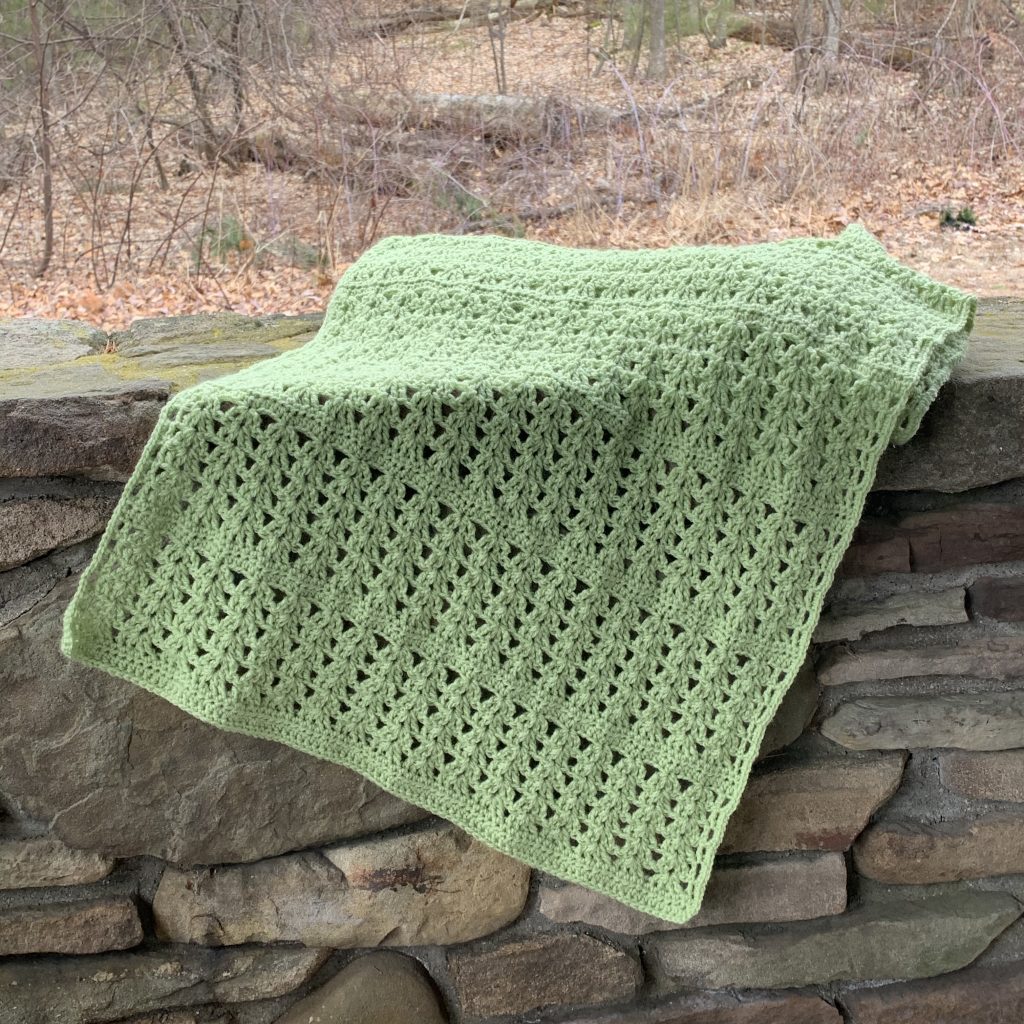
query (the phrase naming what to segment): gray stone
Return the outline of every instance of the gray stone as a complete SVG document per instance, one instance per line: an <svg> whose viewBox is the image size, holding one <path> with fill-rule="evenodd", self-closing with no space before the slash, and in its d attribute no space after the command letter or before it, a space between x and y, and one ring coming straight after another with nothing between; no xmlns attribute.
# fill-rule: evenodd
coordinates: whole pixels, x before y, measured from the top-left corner
<svg viewBox="0 0 1024 1024"><path fill-rule="evenodd" d="M38 836L28 838L0 840L0 889L77 885L102 880L112 871L113 859L93 852L73 849L52 836Z"/></svg>
<svg viewBox="0 0 1024 1024"><path fill-rule="evenodd" d="M230 945L248 942L293 941L336 948L457 943L481 937L513 921L521 913L529 890L530 868L473 839L447 822L412 833L393 834L244 865L164 872L152 904L155 926L159 938L210 945Z"/></svg>
<svg viewBox="0 0 1024 1024"><path fill-rule="evenodd" d="M330 949L255 947L236 950L211 950L200 947L182 946L152 950L71 957L44 956L0 961L0 1024L97 1024L167 1008L180 1008L208 1003L231 1003L276 997L292 991L309 980L330 956Z"/></svg>
<svg viewBox="0 0 1024 1024"><path fill-rule="evenodd" d="M4 627L10 627L15 620L35 606L67 576L79 573L83 570L99 542L97 537L66 549L62 549L0 574L0 644L3 644ZM16 629L9 635L16 636Z"/></svg>
<svg viewBox="0 0 1024 1024"><path fill-rule="evenodd" d="M871 758L821 757L806 761L782 759L769 770L751 775L739 804L729 821L718 853L760 851L811 850L841 851L848 848L874 811L895 792L902 774L904 757L898 754Z"/></svg>
<svg viewBox="0 0 1024 1024"><path fill-rule="evenodd" d="M123 950L139 944L143 938L142 926L134 901L127 896L73 901L35 906L19 906L0 909L0 955L14 955L36 953L90 954L111 950Z"/></svg>
<svg viewBox="0 0 1024 1024"><path fill-rule="evenodd" d="M170 392L170 383L157 379L121 379L101 365L71 366L67 369L59 368L0 379L0 477L85 476L105 480L127 480Z"/></svg>
<svg viewBox="0 0 1024 1024"><path fill-rule="evenodd" d="M418 961L398 953L383 951L367 954L350 963L331 979L289 1009L275 1024L445 1024L446 1020L438 995L427 973Z"/></svg>
<svg viewBox="0 0 1024 1024"><path fill-rule="evenodd" d="M116 498L109 496L62 498L40 496L36 497L14 498L0 503L0 571L15 567L56 549L64 548L93 536L102 531L116 503Z"/></svg>
<svg viewBox="0 0 1024 1024"><path fill-rule="evenodd" d="M0 317L0 365L5 370L21 369L63 362L94 354L104 349L107 339L103 332L83 321Z"/></svg>
<svg viewBox="0 0 1024 1024"><path fill-rule="evenodd" d="M951 791L970 798L982 800L1024 802L1024 749L978 752L948 751L941 753L938 758L942 783Z"/></svg>
<svg viewBox="0 0 1024 1024"><path fill-rule="evenodd" d="M0 789L30 817L52 823L52 831L69 846L119 857L151 855L185 865L254 860L424 818L427 813L390 796L354 772L286 746L210 726L136 685L74 663L60 654L59 641L63 612L77 582L66 578L26 614L15 621L16 631L0 642L0 685L6 713L0 736Z"/></svg>
<svg viewBox="0 0 1024 1024"><path fill-rule="evenodd" d="M925 884L999 875L1024 873L1024 813L1002 812L968 820L946 820L935 823L904 821L882 821L869 826L853 846L854 862L858 873L878 881L897 884Z"/></svg>
<svg viewBox="0 0 1024 1024"><path fill-rule="evenodd" d="M727 923L798 920L840 913L846 908L846 860L837 852L808 857L791 857L752 864L716 866L710 876L699 913L685 924L687 928ZM582 923L632 935L678 929L680 925L657 918L577 884L568 884L558 887L546 882L539 889L539 911L543 916L560 923Z"/></svg>
<svg viewBox="0 0 1024 1024"><path fill-rule="evenodd" d="M563 1024L842 1024L842 1017L836 1008L818 996L799 993L704 992L673 997L651 1006L633 1007L610 1014L605 1010L561 1020Z"/></svg>
<svg viewBox="0 0 1024 1024"><path fill-rule="evenodd" d="M521 1014L558 1006L588 1006L628 999L635 994L641 980L640 966L631 956L613 945L586 934L548 933L506 943L487 950L471 949L448 953L448 967L462 1010L464 1020L471 1021L502 1015Z"/></svg>
<svg viewBox="0 0 1024 1024"><path fill-rule="evenodd" d="M785 988L847 980L904 980L935 975L966 966L1022 912L1015 898L1002 892L964 892L926 900L867 904L839 915L778 926L762 925L655 934L644 942L644 953L660 990L691 988Z"/></svg>
<svg viewBox="0 0 1024 1024"><path fill-rule="evenodd" d="M935 591L911 591L889 595L870 601L835 602L823 614L814 632L813 641L819 643L840 640L857 640L866 634L887 629L897 625L925 626L954 624L968 621L963 587L953 587Z"/></svg>
<svg viewBox="0 0 1024 1024"><path fill-rule="evenodd" d="M1018 299L987 299L981 302L966 356L926 413L916 435L906 445L890 446L882 457L873 486L875 490L924 490L959 491L1024 476L1024 447L1019 442L1024 433L1024 315Z"/></svg>
<svg viewBox="0 0 1024 1024"><path fill-rule="evenodd" d="M974 694L867 697L844 702L820 726L822 734L848 748L857 750L944 747L974 750L998 750L1024 746L1024 692L995 692Z"/></svg>
<svg viewBox="0 0 1024 1024"><path fill-rule="evenodd" d="M997 635L981 635L971 638L959 638L948 645L898 646L876 649L866 649L856 644L840 646L827 650L818 665L818 678L822 685L829 686L855 682L885 680L924 676L963 676L984 679L1002 679L1024 677L1024 637Z"/></svg>
<svg viewBox="0 0 1024 1024"><path fill-rule="evenodd" d="M807 659L795 677L773 718L768 725L759 748L758 759L763 758L786 747L800 736L812 718L818 702L820 691L812 659L809 654Z"/></svg>
<svg viewBox="0 0 1024 1024"><path fill-rule="evenodd" d="M840 1000L850 1024L1020 1024L1024 1002L1024 965L1018 963L995 967L971 967L935 978L849 991L842 994Z"/></svg>

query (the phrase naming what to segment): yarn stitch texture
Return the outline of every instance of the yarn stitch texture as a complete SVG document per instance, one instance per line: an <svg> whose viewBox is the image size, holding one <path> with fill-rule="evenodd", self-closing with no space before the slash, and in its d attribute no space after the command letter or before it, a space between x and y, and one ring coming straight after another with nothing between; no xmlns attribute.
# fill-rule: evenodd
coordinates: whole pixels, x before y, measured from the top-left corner
<svg viewBox="0 0 1024 1024"><path fill-rule="evenodd" d="M394 794L450 820L496 849L669 921L684 923L699 910L715 854L773 715L803 662L824 600L887 445L906 442L966 347L977 300L898 263L866 229L854 224L833 238L631 251L589 251L502 237L391 237L372 247L341 278L317 335L303 347L175 394L165 406L66 613L60 649L70 658L134 682L214 726L280 742L354 769Z"/></svg>

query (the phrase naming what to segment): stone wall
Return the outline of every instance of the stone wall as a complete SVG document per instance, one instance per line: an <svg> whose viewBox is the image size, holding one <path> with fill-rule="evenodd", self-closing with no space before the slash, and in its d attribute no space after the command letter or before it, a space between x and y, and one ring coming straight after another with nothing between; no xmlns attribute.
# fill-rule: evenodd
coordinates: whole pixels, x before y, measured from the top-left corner
<svg viewBox="0 0 1024 1024"><path fill-rule="evenodd" d="M157 415L172 390L302 344L316 328L316 318L211 316L144 321L112 337L76 323L0 322L0 1024L349 1022L610 1021L626 1024L1018 1023L1024 1016L1024 383L1024 313L1010 304L984 305L969 355L908 446L888 452L817 631L812 656L787 697L723 844L699 919L680 929L502 856L342 768L281 746L208 727L140 688L70 663L57 651L61 614Z"/></svg>

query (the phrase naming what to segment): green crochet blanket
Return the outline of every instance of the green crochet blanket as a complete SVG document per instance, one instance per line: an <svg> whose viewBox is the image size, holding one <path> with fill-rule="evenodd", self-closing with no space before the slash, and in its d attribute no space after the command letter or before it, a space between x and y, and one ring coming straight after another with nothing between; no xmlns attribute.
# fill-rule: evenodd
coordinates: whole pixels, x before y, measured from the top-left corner
<svg viewBox="0 0 1024 1024"><path fill-rule="evenodd" d="M502 237L391 237L375 245L342 277L317 336L302 348L177 393L167 402L66 614L61 648L67 656L138 684L210 724L283 743L346 766L520 860L677 923L699 910L714 857L768 725L804 658L822 605L887 444L906 442L966 346L977 300L897 263L866 230L854 224L834 238L634 251L585 251Z"/></svg>

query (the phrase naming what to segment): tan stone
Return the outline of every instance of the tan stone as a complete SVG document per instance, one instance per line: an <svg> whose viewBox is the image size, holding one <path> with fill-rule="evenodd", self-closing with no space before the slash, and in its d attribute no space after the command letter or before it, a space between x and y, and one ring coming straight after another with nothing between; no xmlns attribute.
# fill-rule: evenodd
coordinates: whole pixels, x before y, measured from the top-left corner
<svg viewBox="0 0 1024 1024"><path fill-rule="evenodd" d="M991 679L1013 678L1024 673L1024 637L987 635L970 640L964 639L949 645L932 645L917 647L896 647L880 649L865 649L856 645L845 645L828 649L818 666L818 679L823 686L841 685L846 683L941 675Z"/></svg>
<svg viewBox="0 0 1024 1024"><path fill-rule="evenodd" d="M846 850L874 811L893 794L900 781L904 760L902 755L889 754L873 758L824 757L806 761L785 761L770 770L750 777L740 803L730 819L718 852L809 850Z"/></svg>
<svg viewBox="0 0 1024 1024"><path fill-rule="evenodd" d="M846 865L842 854L829 853L810 857L793 857L756 864L716 867L710 876L699 913L682 927L743 922L798 920L842 912L846 905ZM569 884L559 887L546 883L539 889L539 911L548 919L562 923L579 922L629 934L679 929L680 925L657 918L579 885Z"/></svg>
<svg viewBox="0 0 1024 1024"><path fill-rule="evenodd" d="M439 997L425 969L413 958L396 953L384 951L369 953L348 964L331 979L295 1004L284 1014L275 1020L275 1024L446 1024Z"/></svg>
<svg viewBox="0 0 1024 1024"><path fill-rule="evenodd" d="M972 694L867 697L843 702L819 727L822 734L850 749L870 750L921 748L956 748L974 750L999 750L1024 746L1024 692L991 692Z"/></svg>
<svg viewBox="0 0 1024 1024"><path fill-rule="evenodd" d="M172 941L224 946L250 942L298 941L310 946L345 948L390 945L444 944L469 941L510 923L521 913L529 888L530 868L475 840L448 823L406 834L392 834L248 864L186 871L168 869L163 874L152 905L158 937Z"/></svg>
<svg viewBox="0 0 1024 1024"><path fill-rule="evenodd" d="M1024 873L1024 813L999 813L984 816L974 820L943 821L935 824L895 821L872 824L859 838L853 848L854 862L859 873L878 881L897 884L925 884L999 875Z"/></svg>
<svg viewBox="0 0 1024 1024"><path fill-rule="evenodd" d="M449 953L448 965L465 1020L475 1020L501 1015L522 1014L555 1006L588 1006L628 999L636 993L641 977L640 965L617 947L586 934L552 933L510 942L486 951L470 950Z"/></svg>
<svg viewBox="0 0 1024 1024"><path fill-rule="evenodd" d="M73 885L94 882L106 877L113 868L113 859L94 852L73 849L51 836L0 840L0 889Z"/></svg>
<svg viewBox="0 0 1024 1024"><path fill-rule="evenodd" d="M139 944L143 938L143 931L135 903L128 896L74 901L37 906L11 907L0 910L0 955L16 955L34 953L86 954L125 949Z"/></svg>
<svg viewBox="0 0 1024 1024"><path fill-rule="evenodd" d="M976 752L972 751L944 751L939 756L940 774L944 785L952 791L971 798L983 800L1024 802L1024 749Z"/></svg>
<svg viewBox="0 0 1024 1024"><path fill-rule="evenodd" d="M812 718L818 702L820 690L810 654L795 677L773 718L767 726L758 754L759 759L786 747L802 733Z"/></svg>
<svg viewBox="0 0 1024 1024"><path fill-rule="evenodd" d="M857 640L866 634L883 630L899 625L925 626L954 624L968 621L963 587L953 587L935 591L909 591L870 600L835 602L823 613L813 635L814 643L821 643L839 640Z"/></svg>

